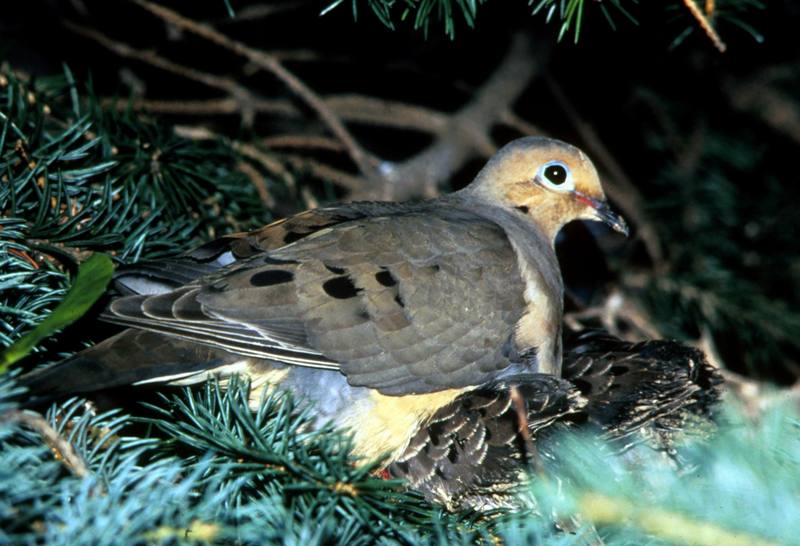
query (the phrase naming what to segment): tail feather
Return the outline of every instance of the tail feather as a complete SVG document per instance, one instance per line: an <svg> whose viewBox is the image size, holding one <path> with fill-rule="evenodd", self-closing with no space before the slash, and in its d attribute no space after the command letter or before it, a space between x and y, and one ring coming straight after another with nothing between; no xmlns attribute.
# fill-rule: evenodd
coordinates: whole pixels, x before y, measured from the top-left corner
<svg viewBox="0 0 800 546"><path fill-rule="evenodd" d="M149 331L130 329L110 338L56 365L36 370L20 378L19 383L28 389L30 403L36 403L64 396L90 392L126 385L153 382L168 382L197 376L199 381L207 377L207 371L239 362L243 358L222 350L193 343Z"/></svg>

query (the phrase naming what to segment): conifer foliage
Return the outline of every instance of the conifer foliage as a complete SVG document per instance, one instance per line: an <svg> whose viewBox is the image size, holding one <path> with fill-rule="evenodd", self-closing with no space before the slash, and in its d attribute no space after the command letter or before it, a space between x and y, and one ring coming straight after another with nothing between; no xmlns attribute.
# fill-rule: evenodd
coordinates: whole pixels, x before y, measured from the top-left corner
<svg viewBox="0 0 800 546"><path fill-rule="evenodd" d="M55 402L38 414L20 408L24 395L14 381L22 370L53 363L106 336L95 319L102 302L66 331L51 335L0 378L0 543L55 545L94 544L736 544L789 545L800 535L800 424L795 390L781 391L777 399L755 382L745 384L760 395L748 404L730 397L710 440L690 434L670 453L553 427L539 446L543 467L521 481L519 496L526 510L451 514L377 472L380 462L359 466L349 452L348 431L308 429L309 409L285 394L266 396L255 413L247 405L249 386L243 379L141 396L147 401L108 410L82 398ZM224 233L263 225L277 216L333 197L364 197L377 181L418 196L445 184L443 175L408 190L397 173L422 175L438 155L459 157L445 170L449 177L469 159L492 152L490 128L532 132L512 106L522 90L502 91L536 76L525 50L516 46L471 102L458 111L439 112L399 102L316 94L301 81L288 78L295 102L264 99L244 86L201 66L193 73L153 52L135 53L84 26L77 32L117 53L226 93L224 99L150 102L134 95L126 108L95 95L90 81L78 81L67 67L55 76L31 78L6 68L0 76L0 348L8 348L45 319L73 286L78 268L95 252L109 254L117 264L177 254ZM794 361L799 345L795 198L781 160L798 136L791 116L775 120L770 106L798 115L792 94L799 80L796 70L763 70L759 81L770 81L773 94L753 93L741 78L723 81L740 116L720 122L726 110L684 108L676 97L650 96L652 89L637 89L641 104L659 104L640 117L646 168L638 167L637 177L646 181L631 200L602 147L589 150L618 190L614 195L641 234L629 251L615 253L609 263L617 294L626 303L617 316L612 297L597 305L597 289L572 291L569 297L587 306L576 320L596 319L632 337L643 320L623 316L636 307L657 335L715 342L723 362L744 362L737 371L789 383L799 376ZM665 6L676 47L699 33L718 49L735 27L760 40L748 17L764 6L756 0L685 1ZM438 24L452 37L461 23L472 27L493 1L352 1L316 2L336 9L371 10L389 28L409 19L432 38ZM529 12L558 26L557 38L578 38L593 12L617 28L638 21L639 3L631 1L542 0L529 3ZM350 131L358 122L427 133L433 144L408 161L381 160L383 149L365 150ZM241 126L229 131L216 117L213 134L179 126L185 115L227 116L231 96L241 108ZM134 3L191 35L192 24L141 0ZM279 134L265 147L249 146L265 125ZM243 46L252 66L274 66ZM481 118L464 132L466 114ZM173 116L167 119L152 115L160 106ZM333 186L308 183L311 178L335 181ZM576 122L576 132L588 143L592 139ZM452 154L451 141L471 151ZM312 160L296 149L314 148ZM743 193L737 181L754 180ZM692 133L696 141L673 137Z"/></svg>

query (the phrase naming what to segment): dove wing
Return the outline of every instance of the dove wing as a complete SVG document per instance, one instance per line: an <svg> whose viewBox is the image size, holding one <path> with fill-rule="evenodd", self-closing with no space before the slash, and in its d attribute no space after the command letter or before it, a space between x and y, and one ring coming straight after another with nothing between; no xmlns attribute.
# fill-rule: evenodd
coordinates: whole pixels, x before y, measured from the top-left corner
<svg viewBox="0 0 800 546"><path fill-rule="evenodd" d="M492 379L510 365L508 354L515 326L524 311L524 283L518 271L515 253L500 227L477 216L463 213L432 213L428 211L364 218L317 231L291 244L235 262L210 275L166 293L125 297L113 302L106 319L122 324L147 329L219 347L234 353L299 365L341 370L352 385L375 388L385 394L421 393L480 384Z"/></svg>

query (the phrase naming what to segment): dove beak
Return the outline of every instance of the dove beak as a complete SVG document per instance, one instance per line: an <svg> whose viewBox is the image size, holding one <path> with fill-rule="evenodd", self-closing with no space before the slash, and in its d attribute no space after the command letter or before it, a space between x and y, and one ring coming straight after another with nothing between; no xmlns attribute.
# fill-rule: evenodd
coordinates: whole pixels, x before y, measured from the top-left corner
<svg viewBox="0 0 800 546"><path fill-rule="evenodd" d="M629 233L629 229L623 217L611 210L607 202L601 201L579 192L575 192L577 199L593 209L596 219L606 224L616 231L621 233L627 237Z"/></svg>

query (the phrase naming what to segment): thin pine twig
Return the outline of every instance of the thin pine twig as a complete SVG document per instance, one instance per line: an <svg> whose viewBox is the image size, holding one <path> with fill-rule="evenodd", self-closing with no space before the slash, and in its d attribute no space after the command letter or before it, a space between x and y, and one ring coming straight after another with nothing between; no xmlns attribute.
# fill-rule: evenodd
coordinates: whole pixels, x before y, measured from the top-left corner
<svg viewBox="0 0 800 546"><path fill-rule="evenodd" d="M720 53L726 52L727 47L711 24L709 20L710 15L713 14L714 6L713 0L707 0L705 5L706 11L706 15L698 6L694 0L683 0L684 4L694 18L695 18L699 25Z"/></svg>

